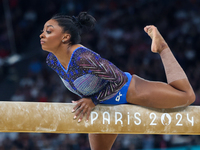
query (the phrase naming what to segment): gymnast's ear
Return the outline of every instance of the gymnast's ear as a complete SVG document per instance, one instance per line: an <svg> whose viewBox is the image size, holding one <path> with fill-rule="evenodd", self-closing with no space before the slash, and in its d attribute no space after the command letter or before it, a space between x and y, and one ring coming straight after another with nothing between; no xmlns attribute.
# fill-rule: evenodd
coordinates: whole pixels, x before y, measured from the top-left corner
<svg viewBox="0 0 200 150"><path fill-rule="evenodd" d="M65 33L62 40L63 43L70 43L71 35L69 33Z"/></svg>

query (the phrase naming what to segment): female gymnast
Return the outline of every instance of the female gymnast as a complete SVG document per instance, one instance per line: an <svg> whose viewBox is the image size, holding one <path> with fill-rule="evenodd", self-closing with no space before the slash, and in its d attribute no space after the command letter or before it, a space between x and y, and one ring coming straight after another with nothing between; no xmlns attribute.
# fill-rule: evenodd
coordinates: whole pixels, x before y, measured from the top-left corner
<svg viewBox="0 0 200 150"><path fill-rule="evenodd" d="M71 16L73 17L62 15L55 15L45 23L44 28L40 36L41 40L42 49L49 52L46 62L59 76L67 88L72 92L80 96L80 100L71 102L76 103L76 104L72 111L75 113L74 119L78 118L78 123L82 120L85 114L88 121L90 113L97 104L125 104L130 103L148 107L161 108L171 108L187 106L195 101L195 94L182 68L176 60L167 44L155 26L151 25L145 27L144 31L152 38L151 51L160 55L164 66L168 83L148 81L141 78L136 75L130 75L130 73L121 71L113 64L96 53L80 44L80 34L82 30L92 29L94 26L96 21L93 17L85 12L81 12L77 17ZM89 134L90 147L94 150L110 150L118 134Z"/></svg>

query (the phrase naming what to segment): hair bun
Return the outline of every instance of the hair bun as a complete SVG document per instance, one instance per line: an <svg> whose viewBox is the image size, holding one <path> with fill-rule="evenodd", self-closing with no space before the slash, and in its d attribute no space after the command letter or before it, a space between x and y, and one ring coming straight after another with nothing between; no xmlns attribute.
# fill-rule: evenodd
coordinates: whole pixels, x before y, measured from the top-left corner
<svg viewBox="0 0 200 150"><path fill-rule="evenodd" d="M94 17L90 15L86 12L80 12L78 16L76 17L78 21L77 25L78 23L79 25L78 24L79 28L83 28L89 30L93 29L95 25L96 21Z"/></svg>

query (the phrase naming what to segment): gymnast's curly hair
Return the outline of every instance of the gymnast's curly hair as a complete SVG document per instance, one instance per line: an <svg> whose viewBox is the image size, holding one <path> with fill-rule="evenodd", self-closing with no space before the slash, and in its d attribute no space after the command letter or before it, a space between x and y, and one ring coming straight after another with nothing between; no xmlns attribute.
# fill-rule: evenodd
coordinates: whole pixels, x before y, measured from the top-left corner
<svg viewBox="0 0 200 150"><path fill-rule="evenodd" d="M63 32L67 32L68 33L71 35L70 44L79 44L81 40L81 36L82 31L88 31L93 29L95 25L96 21L94 17L90 15L86 12L80 12L78 16L77 17L73 16L69 16L62 14L58 14L54 15L51 19L52 19L57 21L59 26L63 28Z"/></svg>

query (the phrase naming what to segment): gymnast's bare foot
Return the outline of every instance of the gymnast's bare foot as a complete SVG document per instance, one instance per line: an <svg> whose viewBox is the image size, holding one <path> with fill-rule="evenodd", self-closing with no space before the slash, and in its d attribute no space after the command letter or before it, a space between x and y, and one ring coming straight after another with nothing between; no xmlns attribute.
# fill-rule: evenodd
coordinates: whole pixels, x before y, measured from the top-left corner
<svg viewBox="0 0 200 150"><path fill-rule="evenodd" d="M169 47L168 46L167 44L159 32L155 26L151 25L147 26L144 28L144 30L151 38L152 40L151 48L151 51L155 53L161 53L162 51L163 50Z"/></svg>

